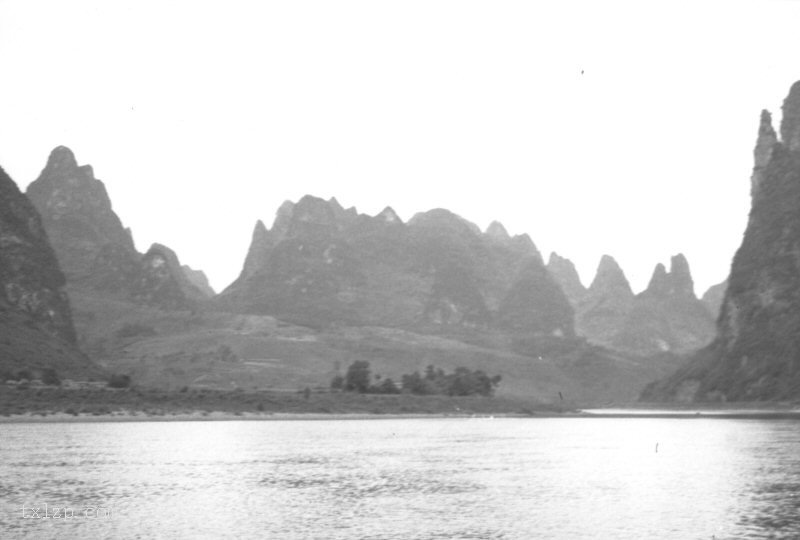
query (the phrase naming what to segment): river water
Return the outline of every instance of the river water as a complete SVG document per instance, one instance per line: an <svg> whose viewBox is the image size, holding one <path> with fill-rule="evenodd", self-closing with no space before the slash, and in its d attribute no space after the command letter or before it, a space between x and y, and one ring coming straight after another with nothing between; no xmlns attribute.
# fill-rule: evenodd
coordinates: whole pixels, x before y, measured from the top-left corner
<svg viewBox="0 0 800 540"><path fill-rule="evenodd" d="M180 422L121 422L0 424L0 538L151 538L378 539L667 539L800 538L800 422L791 420L632 418L449 419L419 419Z"/></svg>

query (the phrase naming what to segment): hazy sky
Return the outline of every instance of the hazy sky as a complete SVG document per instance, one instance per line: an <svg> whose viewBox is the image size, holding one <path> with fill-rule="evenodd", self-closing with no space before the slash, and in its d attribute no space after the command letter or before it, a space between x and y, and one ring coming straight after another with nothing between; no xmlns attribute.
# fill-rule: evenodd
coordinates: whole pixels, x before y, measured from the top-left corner
<svg viewBox="0 0 800 540"><path fill-rule="evenodd" d="M744 229L749 208L749 178L760 110L768 107L779 121L780 105L791 83L800 78L800 2L646 2L378 1L74 1L0 0L0 163L23 189L36 178L53 146L66 145L105 182L115 209L142 251L156 241L174 248L183 262L204 270L219 291L239 274L256 219L270 226L279 203L313 193L373 215L389 204L406 220L416 212L443 206L484 227L496 218L513 234L528 232L546 257L552 249L573 260L588 285L602 253L614 255L637 291L646 285L655 264L680 251L688 256L698 292L725 278Z"/></svg>

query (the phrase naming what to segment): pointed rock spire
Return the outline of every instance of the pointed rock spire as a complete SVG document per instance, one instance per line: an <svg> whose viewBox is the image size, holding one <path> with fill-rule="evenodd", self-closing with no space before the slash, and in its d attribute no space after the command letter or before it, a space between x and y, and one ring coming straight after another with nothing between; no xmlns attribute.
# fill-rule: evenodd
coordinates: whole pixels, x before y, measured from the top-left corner
<svg viewBox="0 0 800 540"><path fill-rule="evenodd" d="M100 288L122 288L135 269L139 255L136 250L129 230L124 228L112 205L103 182L94 178L91 166L78 166L72 151L62 146L54 149L49 156L47 164L37 179L28 186L26 194L42 216L42 221L68 280L86 282Z"/></svg>
<svg viewBox="0 0 800 540"><path fill-rule="evenodd" d="M671 258L670 275L671 294L678 296L695 298L694 285L688 261L683 254L677 254Z"/></svg>
<svg viewBox="0 0 800 540"><path fill-rule="evenodd" d="M670 290L670 279L665 267L662 263L658 263L655 268L649 283L645 291L645 294L661 297L664 297L668 295Z"/></svg>
<svg viewBox="0 0 800 540"><path fill-rule="evenodd" d="M250 246L248 250L241 275L243 277L248 277L252 275L259 269L263 267L274 244L271 233L267 229L262 221L258 220L255 225L252 235Z"/></svg>
<svg viewBox="0 0 800 540"><path fill-rule="evenodd" d="M78 168L77 162L72 150L65 146L58 146L52 150L48 158L46 169L55 170L61 170Z"/></svg>
<svg viewBox="0 0 800 540"><path fill-rule="evenodd" d="M612 291L616 294L622 295L626 297L632 297L633 295L630 285L623 271L614 258L608 255L603 255L598 266L597 272L593 281L588 290L593 294L599 292Z"/></svg>
<svg viewBox="0 0 800 540"><path fill-rule="evenodd" d="M773 127L771 115L768 111L764 110L761 113L759 129L756 145L754 149L754 166L751 178L751 197L755 197L758 192L764 177L764 173L771 159L777 140L777 136Z"/></svg>

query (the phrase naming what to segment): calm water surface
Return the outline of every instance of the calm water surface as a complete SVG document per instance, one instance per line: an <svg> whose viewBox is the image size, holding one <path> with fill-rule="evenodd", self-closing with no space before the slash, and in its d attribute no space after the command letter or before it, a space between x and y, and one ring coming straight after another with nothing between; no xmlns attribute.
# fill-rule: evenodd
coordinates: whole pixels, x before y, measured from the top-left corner
<svg viewBox="0 0 800 540"><path fill-rule="evenodd" d="M0 424L0 538L181 538L352 539L659 539L800 538L800 423L790 420L557 418L553 419L452 419L20 424ZM54 507L69 509L67 517L43 519L46 504L51 515Z"/></svg>

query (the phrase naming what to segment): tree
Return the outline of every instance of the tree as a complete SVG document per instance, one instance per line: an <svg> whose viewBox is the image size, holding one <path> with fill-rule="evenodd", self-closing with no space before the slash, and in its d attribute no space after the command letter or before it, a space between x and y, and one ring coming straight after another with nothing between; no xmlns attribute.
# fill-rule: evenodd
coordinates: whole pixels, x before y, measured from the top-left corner
<svg viewBox="0 0 800 540"><path fill-rule="evenodd" d="M44 368L41 373L41 380L43 384L53 386L61 386L61 381L55 369L51 368Z"/></svg>
<svg viewBox="0 0 800 540"><path fill-rule="evenodd" d="M342 390L344 386L344 378L340 375L336 374L338 375L334 376L332 380L330 385L332 390Z"/></svg>
<svg viewBox="0 0 800 540"><path fill-rule="evenodd" d="M354 361L348 368L345 377L344 391L365 393L369 390L371 378L370 371L370 364L366 361Z"/></svg>
<svg viewBox="0 0 800 540"><path fill-rule="evenodd" d="M467 368L459 367L452 373L447 374L443 370L428 366L425 371L424 377L418 372L402 375L402 387L404 392L421 395L439 395L462 396L476 395L491 396L502 378L498 375L490 378L482 369L473 371Z"/></svg>

